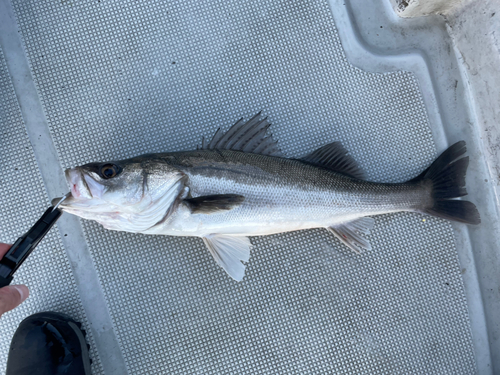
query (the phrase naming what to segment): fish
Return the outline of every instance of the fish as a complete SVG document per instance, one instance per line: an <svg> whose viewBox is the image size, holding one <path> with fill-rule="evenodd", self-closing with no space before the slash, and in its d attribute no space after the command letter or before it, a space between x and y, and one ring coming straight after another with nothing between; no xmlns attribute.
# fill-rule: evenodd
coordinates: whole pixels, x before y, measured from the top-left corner
<svg viewBox="0 0 500 375"><path fill-rule="evenodd" d="M65 170L65 174L72 195L60 204L60 209L85 219L97 221L106 229L155 235L186 236L200 237L217 263L237 282L243 279L252 246L249 237L316 228L325 228L354 252L371 251L369 236L375 222L372 216L405 211L426 214L475 226L481 222L477 207L469 201L454 199L466 196L465 177L469 161L464 140L453 144L419 175L405 183L380 183L368 181L354 159L339 142L326 144L301 158L286 158L269 132L270 122L259 113L246 122L242 118L225 132L220 127L210 141L204 138L196 150L142 155L124 160L91 163Z"/></svg>

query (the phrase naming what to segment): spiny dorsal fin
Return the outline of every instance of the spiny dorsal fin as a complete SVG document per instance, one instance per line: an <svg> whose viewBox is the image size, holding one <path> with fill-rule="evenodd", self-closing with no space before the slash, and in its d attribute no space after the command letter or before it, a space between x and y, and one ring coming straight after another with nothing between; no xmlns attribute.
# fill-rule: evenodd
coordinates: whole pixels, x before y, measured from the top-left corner
<svg viewBox="0 0 500 375"><path fill-rule="evenodd" d="M184 199L185 204L190 208L192 214L197 214L199 213L204 214L210 214L222 211L227 211L232 209L240 205L245 200L244 196L233 194L223 194L219 195L202 196L195 198Z"/></svg>
<svg viewBox="0 0 500 375"><path fill-rule="evenodd" d="M273 156L284 156L278 147L276 141L274 141L271 134L266 134L270 125L266 118L262 119L260 112L247 122L240 119L225 133L219 128L209 143L203 137L200 149L205 150L211 150L215 149L224 150L231 150Z"/></svg>
<svg viewBox="0 0 500 375"><path fill-rule="evenodd" d="M245 272L245 265L241 262L248 262L250 256L251 242L247 237L216 234L212 234L202 238L215 260L234 280L239 281L243 279Z"/></svg>
<svg viewBox="0 0 500 375"><path fill-rule="evenodd" d="M333 225L327 228L330 231L342 242L352 250L358 254L362 249L371 250L371 243L362 236L364 235L368 235L374 224L374 219L369 217L364 217L345 223Z"/></svg>
<svg viewBox="0 0 500 375"><path fill-rule="evenodd" d="M347 152L340 142L334 142L323 146L309 154L300 160L322 167L323 167L342 174L359 179L363 179L365 176L355 161Z"/></svg>

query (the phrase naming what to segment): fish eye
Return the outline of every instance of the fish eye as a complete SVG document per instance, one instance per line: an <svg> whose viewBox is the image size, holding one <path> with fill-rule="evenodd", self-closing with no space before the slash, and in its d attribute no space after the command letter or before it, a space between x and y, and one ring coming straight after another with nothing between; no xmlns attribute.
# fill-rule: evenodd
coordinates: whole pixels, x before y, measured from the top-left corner
<svg viewBox="0 0 500 375"><path fill-rule="evenodd" d="M113 164L105 164L107 165L102 166L100 171L101 176L105 179L109 179L114 177L118 174L119 174L121 170L120 171L119 167Z"/></svg>

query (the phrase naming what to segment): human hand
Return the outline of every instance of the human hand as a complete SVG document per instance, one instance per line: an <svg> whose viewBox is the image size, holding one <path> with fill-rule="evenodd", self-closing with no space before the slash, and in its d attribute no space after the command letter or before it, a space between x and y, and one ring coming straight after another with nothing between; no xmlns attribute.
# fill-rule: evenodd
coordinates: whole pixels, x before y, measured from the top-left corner
<svg viewBox="0 0 500 375"><path fill-rule="evenodd" d="M0 317L6 312L11 310L18 306L28 298L29 292L28 288L24 285L10 285L0 289ZM0 259L2 259L9 249L10 249L11 245L0 243Z"/></svg>

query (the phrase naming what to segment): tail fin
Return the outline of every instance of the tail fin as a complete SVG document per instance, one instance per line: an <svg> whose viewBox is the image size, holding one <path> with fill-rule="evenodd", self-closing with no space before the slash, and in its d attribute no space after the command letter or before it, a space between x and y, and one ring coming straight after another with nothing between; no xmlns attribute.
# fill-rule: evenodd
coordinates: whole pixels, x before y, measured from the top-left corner
<svg viewBox="0 0 500 375"><path fill-rule="evenodd" d="M481 222L479 213L475 205L469 201L453 200L451 199L467 195L465 187L465 178L466 172L469 162L469 156L457 159L466 152L466 145L463 140L452 145L437 158L426 171L412 181L415 182L421 182L430 181L432 188L431 194L432 198L432 206L426 207L421 211L428 214L454 221L476 225Z"/></svg>

